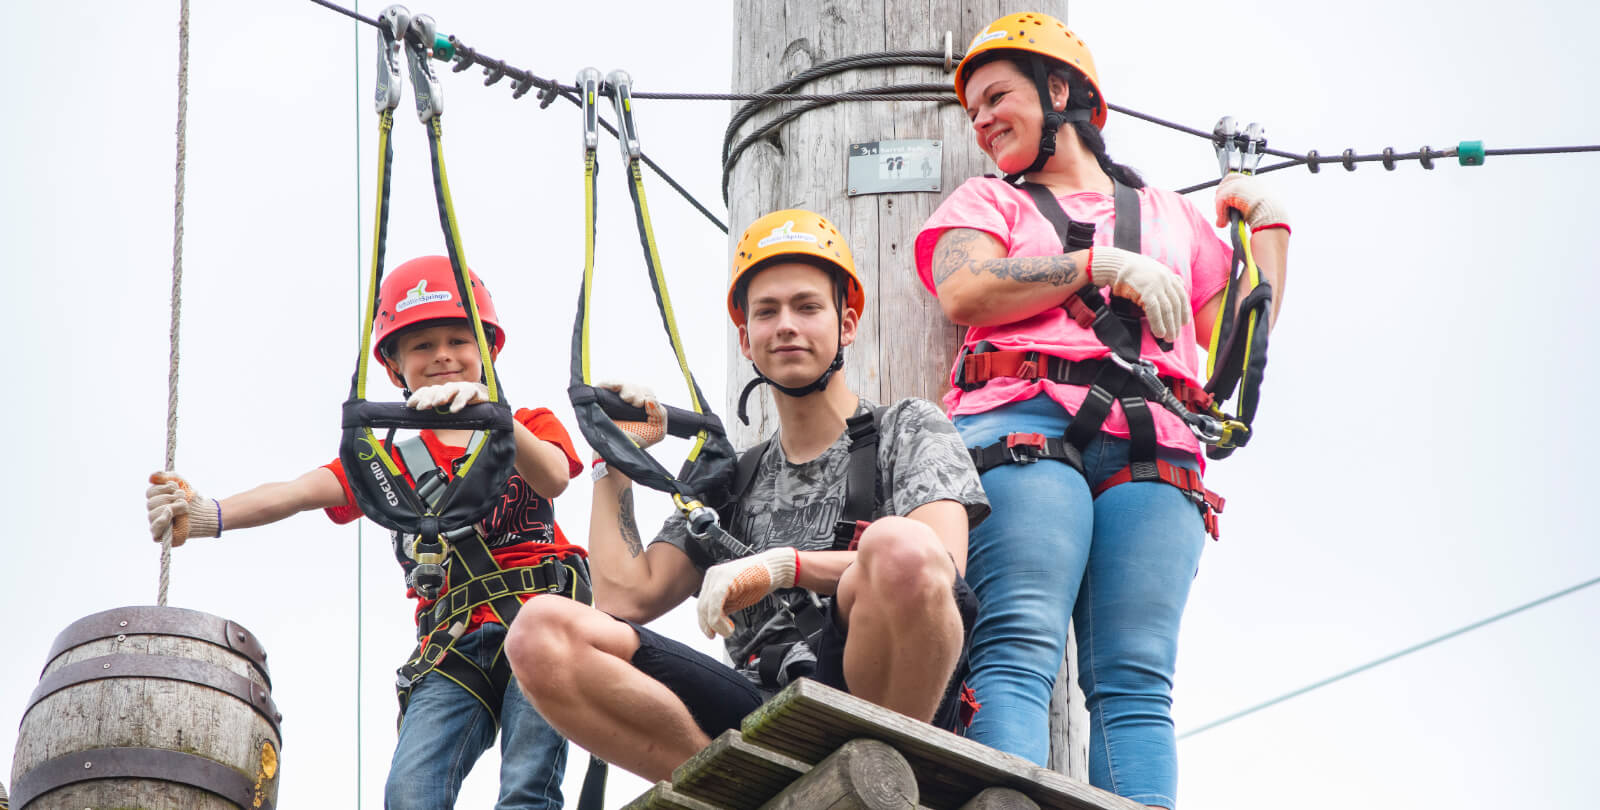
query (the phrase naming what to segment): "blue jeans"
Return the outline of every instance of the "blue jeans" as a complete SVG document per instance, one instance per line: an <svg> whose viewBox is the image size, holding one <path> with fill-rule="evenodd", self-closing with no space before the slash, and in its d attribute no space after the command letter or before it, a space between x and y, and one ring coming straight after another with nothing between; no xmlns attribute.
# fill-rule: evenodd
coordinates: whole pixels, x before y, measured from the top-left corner
<svg viewBox="0 0 1600 810"><path fill-rule="evenodd" d="M1055 678L1064 656L1069 618L1076 624L1080 678L1090 716L1090 783L1142 803L1174 807L1177 774L1171 700L1179 624L1206 536L1200 511L1178 488L1160 482L1124 483L1092 499L1091 488L1128 465L1129 441L1100 434L1084 449L1085 474L1053 459L994 467L981 476L993 513L971 533L967 578L981 600L971 653L970 683L982 705L967 737L1044 765L1049 753L1048 709ZM1016 431L1062 436L1072 416L1043 394L1032 399L953 420L967 446L984 446ZM1193 456L1162 448L1161 459L1193 470L1197 465Z"/></svg>
<svg viewBox="0 0 1600 810"><path fill-rule="evenodd" d="M454 807L463 780L480 755L493 744L497 730L492 715L476 698L450 679L435 671L424 677L414 689L400 729L385 792L385 810L448 810ZM500 791L495 810L559 810L563 805L561 788L568 744L526 700L513 677L502 702ZM500 624L487 624L457 641L454 654L467 655L486 671L502 648L507 629Z"/></svg>

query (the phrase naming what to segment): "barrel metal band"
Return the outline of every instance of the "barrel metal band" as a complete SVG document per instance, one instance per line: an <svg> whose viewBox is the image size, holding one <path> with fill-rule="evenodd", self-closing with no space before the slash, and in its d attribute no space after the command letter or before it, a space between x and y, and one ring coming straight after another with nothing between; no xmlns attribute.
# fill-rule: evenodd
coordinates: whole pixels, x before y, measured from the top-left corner
<svg viewBox="0 0 1600 810"><path fill-rule="evenodd" d="M33 799L67 785L98 779L148 779L188 785L211 793L233 802L240 807L273 810L274 804L269 798L260 794L252 780L229 766L200 756L165 749L119 747L94 749L66 754L47 761L21 775L13 785L12 806L18 810L24 810Z"/></svg>
<svg viewBox="0 0 1600 810"><path fill-rule="evenodd" d="M73 622L57 636L46 660L51 662L64 651L94 641L126 635L173 635L205 641L234 651L251 661L270 686L270 677L266 662L266 653L253 634L233 622L202 612L179 608L150 606L117 608L88 616Z"/></svg>
<svg viewBox="0 0 1600 810"><path fill-rule="evenodd" d="M271 696L269 687L258 684L225 668L202 661L163 655L131 654L111 654L68 664L43 677L30 698L25 713L50 695L74 685L99 680L122 678L152 678L192 683L221 691L249 705L269 723L278 740L282 739L280 724L282 717Z"/></svg>

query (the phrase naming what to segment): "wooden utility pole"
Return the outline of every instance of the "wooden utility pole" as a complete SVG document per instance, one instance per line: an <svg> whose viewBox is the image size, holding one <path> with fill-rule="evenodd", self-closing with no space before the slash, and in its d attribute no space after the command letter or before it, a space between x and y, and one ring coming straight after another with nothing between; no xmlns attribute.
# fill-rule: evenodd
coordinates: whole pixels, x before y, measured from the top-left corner
<svg viewBox="0 0 1600 810"><path fill-rule="evenodd" d="M912 395L938 402L948 388L948 372L962 336L916 277L913 252L915 236L943 198L966 179L994 169L976 146L968 121L960 105L925 102L846 102L806 111L745 151L733 166L728 184L730 255L745 226L761 214L784 208L814 209L834 222L849 240L867 300L856 342L848 351L844 372L852 390L882 404ZM853 3L740 0L735 9L732 87L737 92L760 92L831 60L873 53L944 50L947 40L958 55L982 26L1007 13L1038 10L1066 21L1067 0L858 0ZM846 171L851 144L923 138L939 142L940 191L851 195ZM1067 659L1058 677L1051 721L1053 739L1051 768L1086 781L1087 719L1076 683L1075 655L1069 640ZM794 92L835 93L894 85L951 82L952 76L941 67L896 65L855 68L814 80ZM776 429L776 415L765 392L751 396L749 427L736 423L736 397L753 374L730 329L727 417L736 446L745 448ZM736 142L796 106L786 104L770 106L739 127Z"/></svg>

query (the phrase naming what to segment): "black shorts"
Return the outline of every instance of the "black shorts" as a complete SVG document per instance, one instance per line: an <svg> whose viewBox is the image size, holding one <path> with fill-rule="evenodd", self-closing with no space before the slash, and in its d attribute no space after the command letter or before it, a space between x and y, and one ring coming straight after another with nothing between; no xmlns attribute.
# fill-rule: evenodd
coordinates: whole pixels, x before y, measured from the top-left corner
<svg viewBox="0 0 1600 810"><path fill-rule="evenodd" d="M631 661L634 667L665 685L683 702L701 730L713 739L728 729L738 728L743 718L771 696L731 666L630 621L619 619L634 629L641 642ZM967 669L971 637L977 610L977 597L958 573L952 591L963 623L963 644L959 662L933 720L933 725L956 732L961 728L961 694ZM846 635L834 619L834 600L825 599L827 621L816 646L817 670L811 677L834 688L849 692L842 667Z"/></svg>

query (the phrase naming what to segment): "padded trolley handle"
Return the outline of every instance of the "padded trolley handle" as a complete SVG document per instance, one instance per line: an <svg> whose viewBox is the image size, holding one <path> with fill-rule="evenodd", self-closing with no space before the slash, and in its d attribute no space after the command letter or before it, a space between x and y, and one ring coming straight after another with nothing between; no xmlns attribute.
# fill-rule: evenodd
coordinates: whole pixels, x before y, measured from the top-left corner
<svg viewBox="0 0 1600 810"><path fill-rule="evenodd" d="M679 438L691 438L703 430L721 434L723 427L719 418L713 414L704 414L665 405L660 406L666 409L668 433ZM613 420L644 421L648 418L644 409L627 403L617 392L609 389L590 386L593 398Z"/></svg>

